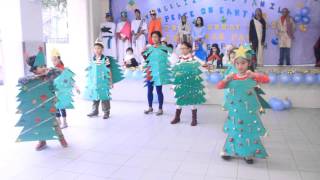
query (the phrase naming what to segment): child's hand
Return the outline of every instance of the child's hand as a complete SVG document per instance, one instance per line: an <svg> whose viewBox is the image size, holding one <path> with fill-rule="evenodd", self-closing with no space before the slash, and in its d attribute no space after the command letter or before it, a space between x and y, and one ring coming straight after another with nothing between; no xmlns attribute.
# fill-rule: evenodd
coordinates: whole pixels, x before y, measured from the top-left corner
<svg viewBox="0 0 320 180"><path fill-rule="evenodd" d="M224 80L227 82L231 81L233 78L234 74L232 73L228 75L227 75Z"/></svg>

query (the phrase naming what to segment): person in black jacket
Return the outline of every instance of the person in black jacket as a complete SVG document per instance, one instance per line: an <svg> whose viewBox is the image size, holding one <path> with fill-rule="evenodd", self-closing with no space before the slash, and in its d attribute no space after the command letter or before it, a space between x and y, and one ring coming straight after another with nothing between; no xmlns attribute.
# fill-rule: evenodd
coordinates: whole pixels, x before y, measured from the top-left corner
<svg viewBox="0 0 320 180"><path fill-rule="evenodd" d="M252 47L256 54L256 63L253 64L260 66L263 66L263 51L265 42L266 34L266 21L264 20L262 10L259 8L257 8L255 12L255 16L253 18L250 22L249 37L249 42L251 43Z"/></svg>
<svg viewBox="0 0 320 180"><path fill-rule="evenodd" d="M315 67L320 67L320 37L319 37L314 46L314 52L316 60Z"/></svg>

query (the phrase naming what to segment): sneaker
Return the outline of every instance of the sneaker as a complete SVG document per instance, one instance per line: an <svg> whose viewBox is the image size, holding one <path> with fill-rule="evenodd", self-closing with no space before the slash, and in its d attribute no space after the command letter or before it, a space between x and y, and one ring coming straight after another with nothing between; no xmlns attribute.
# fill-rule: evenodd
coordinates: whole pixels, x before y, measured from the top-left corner
<svg viewBox="0 0 320 180"><path fill-rule="evenodd" d="M67 128L68 126L68 124L67 123L63 123L60 128L63 129Z"/></svg>
<svg viewBox="0 0 320 180"><path fill-rule="evenodd" d="M109 117L109 113L105 113L103 116L103 119L108 119Z"/></svg>
<svg viewBox="0 0 320 180"><path fill-rule="evenodd" d="M153 108L149 107L149 109L144 111L144 114L149 114L153 112Z"/></svg>
<svg viewBox="0 0 320 180"><path fill-rule="evenodd" d="M163 114L163 110L161 109L160 108L156 114L156 116L164 115Z"/></svg>
<svg viewBox="0 0 320 180"><path fill-rule="evenodd" d="M59 139L60 143L62 146L63 147L65 148L69 146L68 145L64 137L63 137Z"/></svg>
<svg viewBox="0 0 320 180"><path fill-rule="evenodd" d="M245 160L247 164L253 164L254 162L255 161L251 158L244 158L244 160Z"/></svg>
<svg viewBox="0 0 320 180"><path fill-rule="evenodd" d="M36 151L40 151L47 148L47 146L46 141L41 141L37 144L36 149Z"/></svg>
<svg viewBox="0 0 320 180"><path fill-rule="evenodd" d="M231 159L233 157L226 155L222 155L221 158L227 161Z"/></svg>
<svg viewBox="0 0 320 180"><path fill-rule="evenodd" d="M89 117L93 117L98 116L98 112L91 112L93 113L89 113L87 116Z"/></svg>

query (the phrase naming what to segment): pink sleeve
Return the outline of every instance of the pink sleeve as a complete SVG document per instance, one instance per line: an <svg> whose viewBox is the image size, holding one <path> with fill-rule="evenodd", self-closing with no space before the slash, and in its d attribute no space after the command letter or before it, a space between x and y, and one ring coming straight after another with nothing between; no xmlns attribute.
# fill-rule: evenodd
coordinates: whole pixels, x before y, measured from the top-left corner
<svg viewBox="0 0 320 180"><path fill-rule="evenodd" d="M270 81L268 76L263 74L255 73L254 76L254 78L253 78L256 82L261 83L269 83L269 81Z"/></svg>
<svg viewBox="0 0 320 180"><path fill-rule="evenodd" d="M226 87L227 83L226 82L222 80L223 81L218 82L216 86L218 90L219 89L224 89Z"/></svg>

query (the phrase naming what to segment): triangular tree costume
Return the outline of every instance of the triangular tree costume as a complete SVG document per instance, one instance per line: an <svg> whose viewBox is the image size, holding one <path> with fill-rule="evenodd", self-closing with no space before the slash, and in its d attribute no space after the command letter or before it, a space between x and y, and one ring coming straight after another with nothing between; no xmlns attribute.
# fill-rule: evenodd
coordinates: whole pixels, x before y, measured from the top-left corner
<svg viewBox="0 0 320 180"><path fill-rule="evenodd" d="M58 80L56 84L52 81L57 77L59 77L60 71L55 69L51 69L47 75L41 76L31 76L20 79L18 86L20 87L20 91L17 97L20 103L18 107L19 112L22 114L16 126L23 128L17 140L18 142L25 141L41 141L59 139L59 135L55 128L57 122L55 118L56 106L67 108L64 104L72 108L72 98L66 98L64 99L60 97L60 93L55 94L55 89L57 93L58 92L65 91L65 94L72 94L72 88L66 86L63 88L59 85ZM69 81L74 80L70 77L62 77L60 78ZM56 105L56 99L58 99L58 103Z"/></svg>
<svg viewBox="0 0 320 180"><path fill-rule="evenodd" d="M143 54L146 58L146 62L147 62L145 66L147 77L148 75L150 78L151 83L152 81L154 86L159 86L169 84L173 83L172 82L172 75L170 69L170 64L168 58L168 52L170 52L170 49L165 46L160 45L157 47L152 46L147 49ZM147 78L147 80L148 80L148 76Z"/></svg>
<svg viewBox="0 0 320 180"><path fill-rule="evenodd" d="M258 97L255 88L257 84L254 80L250 79L244 80L234 80L228 83L227 88L229 88L230 92L227 96L226 107L229 113L227 120L224 125L224 132L228 134L224 148L224 152L228 155L232 156L265 158L267 154L261 142L260 137L265 135L266 131L260 119L259 115L259 111L262 107L257 97Z"/></svg>
<svg viewBox="0 0 320 180"><path fill-rule="evenodd" d="M105 62L104 58L99 65L95 61L91 61L89 66L87 69L87 85L85 89L84 96L87 100L97 101L98 100L109 100L111 99L110 94L110 72L109 67L108 69Z"/></svg>
<svg viewBox="0 0 320 180"><path fill-rule="evenodd" d="M235 79L228 82L225 88L229 88L229 92L226 96L226 100L225 107L228 111L228 116L226 121L224 125L224 132L228 134L224 147L224 151L225 155L232 156L249 158L253 157L262 158L268 157L265 149L261 142L260 137L265 135L266 131L260 119L259 114L264 105L261 102L258 95L263 94L262 90L256 89L258 85L256 81L250 78L245 79L237 80ZM250 59L251 55L251 49L246 47L241 46L236 52L236 58Z"/></svg>
<svg viewBox="0 0 320 180"><path fill-rule="evenodd" d="M70 109L74 108L73 103L72 105L73 99L73 93L72 91L74 87L75 82L74 79L73 80L75 74L69 69L67 68L65 68L61 75L57 77L54 81L54 83L56 90L56 94L57 98L56 107L58 109Z"/></svg>
<svg viewBox="0 0 320 180"><path fill-rule="evenodd" d="M176 104L180 106L193 105L203 104L206 100L205 99L204 85L202 84L203 80L201 77L202 72L200 69L200 63L196 61L185 61L187 62L182 62L175 65L172 69L174 81L173 79L173 85L175 85L174 90L175 92Z"/></svg>
<svg viewBox="0 0 320 180"><path fill-rule="evenodd" d="M108 60L109 58L110 64L110 68L112 75L112 83L114 84L123 80L124 79L124 75L122 71L121 67L118 63L118 61L114 58L110 56L107 56Z"/></svg>

